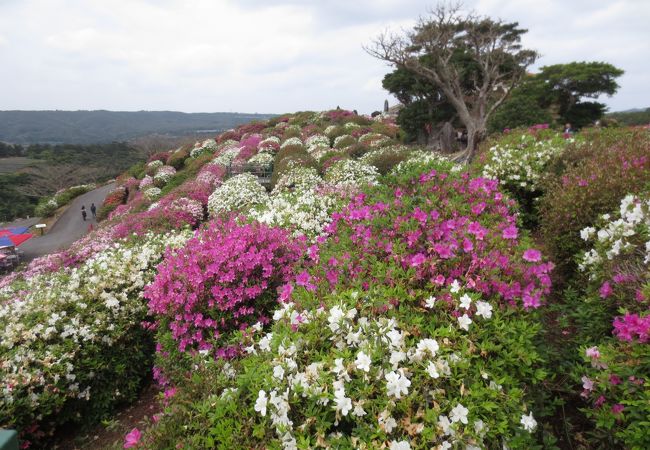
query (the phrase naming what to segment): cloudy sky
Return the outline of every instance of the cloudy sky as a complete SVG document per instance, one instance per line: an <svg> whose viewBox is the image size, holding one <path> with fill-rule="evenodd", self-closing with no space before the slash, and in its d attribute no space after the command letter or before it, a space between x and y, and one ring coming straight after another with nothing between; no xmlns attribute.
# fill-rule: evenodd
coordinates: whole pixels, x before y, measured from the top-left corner
<svg viewBox="0 0 650 450"><path fill-rule="evenodd" d="M384 30L409 29L419 15L425 14L434 2L405 0L0 0L0 110L65 109L216 111L276 113L333 108L338 105L365 113L381 108L387 95L381 88L381 79L391 68L367 55L361 47ZM614 97L601 99L613 110L650 106L650 0L466 0L465 7L495 18L516 21L529 30L523 42L543 55L536 66L575 61L605 61L625 70L625 75L618 80L621 88Z"/></svg>

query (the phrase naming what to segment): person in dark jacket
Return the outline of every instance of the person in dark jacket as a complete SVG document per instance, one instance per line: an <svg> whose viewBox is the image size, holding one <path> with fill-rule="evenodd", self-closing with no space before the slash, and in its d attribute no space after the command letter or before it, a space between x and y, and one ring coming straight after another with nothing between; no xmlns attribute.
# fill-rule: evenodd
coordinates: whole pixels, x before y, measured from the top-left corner
<svg viewBox="0 0 650 450"><path fill-rule="evenodd" d="M96 218L96 206L92 203L90 208L93 218Z"/></svg>
<svg viewBox="0 0 650 450"><path fill-rule="evenodd" d="M85 205L82 205L81 212L83 220L86 221L87 213L85 207Z"/></svg>

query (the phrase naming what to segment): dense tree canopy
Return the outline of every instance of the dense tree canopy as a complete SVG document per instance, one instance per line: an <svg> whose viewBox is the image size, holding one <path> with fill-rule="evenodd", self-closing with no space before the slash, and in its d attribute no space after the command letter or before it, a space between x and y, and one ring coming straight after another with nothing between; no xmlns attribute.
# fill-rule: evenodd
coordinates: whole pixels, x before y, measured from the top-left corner
<svg viewBox="0 0 650 450"><path fill-rule="evenodd" d="M526 68L536 60L537 53L520 46L521 37L526 31L515 22L509 23L473 14L462 14L459 7L438 6L428 17L420 19L414 29L404 35L381 34L366 50L369 54L395 66L409 71L432 84L443 93L446 100L454 109L468 133L467 160L471 159L478 143L487 134L487 121L525 74Z"/></svg>
<svg viewBox="0 0 650 450"><path fill-rule="evenodd" d="M606 108L604 104L594 101L587 101L583 99L595 99L602 95L613 95L619 86L615 80L624 72L610 64L602 62L573 62L566 64L559 64L542 67L539 73L527 77L523 83L513 91L511 96L494 116L489 128L494 132L504 128L529 125L542 122L571 123L574 128L579 128L593 123L603 117Z"/></svg>

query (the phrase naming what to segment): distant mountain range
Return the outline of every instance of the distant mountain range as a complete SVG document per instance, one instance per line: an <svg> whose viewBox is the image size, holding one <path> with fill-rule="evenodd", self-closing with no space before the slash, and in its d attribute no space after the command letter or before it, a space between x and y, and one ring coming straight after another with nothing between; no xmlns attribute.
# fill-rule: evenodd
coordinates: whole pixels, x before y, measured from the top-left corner
<svg viewBox="0 0 650 450"><path fill-rule="evenodd" d="M222 112L210 113L186 113L170 111L142 111L132 112L99 110L91 111L0 111L0 141L17 144L48 143L56 144L60 143L81 144L104 143L115 141L125 141L138 137L153 134L180 136L212 132L217 133L254 120L264 120L274 116L270 114L255 114Z"/></svg>

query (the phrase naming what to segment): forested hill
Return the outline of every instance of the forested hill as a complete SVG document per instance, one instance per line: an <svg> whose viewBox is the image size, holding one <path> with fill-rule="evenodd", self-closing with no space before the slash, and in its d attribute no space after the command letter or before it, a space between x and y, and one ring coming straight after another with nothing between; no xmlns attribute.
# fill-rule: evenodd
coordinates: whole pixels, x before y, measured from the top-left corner
<svg viewBox="0 0 650 450"><path fill-rule="evenodd" d="M102 143L117 141L124 141L137 137L150 134L167 134L175 136L197 133L203 131L220 132L254 120L264 120L273 116L269 114L255 114L222 112L210 113L187 113L168 111L142 111L132 112L98 110L94 111L0 111L0 141L19 144L42 143L60 143L79 144Z"/></svg>

